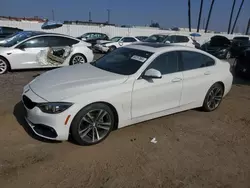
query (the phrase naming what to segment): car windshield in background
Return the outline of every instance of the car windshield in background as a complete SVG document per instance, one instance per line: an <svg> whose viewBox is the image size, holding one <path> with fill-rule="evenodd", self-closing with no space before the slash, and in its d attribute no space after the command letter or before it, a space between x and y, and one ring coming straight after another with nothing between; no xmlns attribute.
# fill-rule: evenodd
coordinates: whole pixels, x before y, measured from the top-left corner
<svg viewBox="0 0 250 188"><path fill-rule="evenodd" d="M26 39L32 36L34 36L37 34L34 32L17 32L19 33L15 33L17 34L12 36L13 37L7 38L7 39L5 43L0 46L6 47L10 47L13 46Z"/></svg>
<svg viewBox="0 0 250 188"><path fill-rule="evenodd" d="M113 37L110 41L114 42L118 42L122 37Z"/></svg>
<svg viewBox="0 0 250 188"><path fill-rule="evenodd" d="M118 74L126 75L130 75L135 73L147 60L153 53L141 50L123 47L115 50L99 59L92 63L91 64L96 67L104 70Z"/></svg>
<svg viewBox="0 0 250 188"><path fill-rule="evenodd" d="M152 35L145 40L143 41L146 42L161 43L164 41L165 41L165 39L169 36L167 35Z"/></svg>

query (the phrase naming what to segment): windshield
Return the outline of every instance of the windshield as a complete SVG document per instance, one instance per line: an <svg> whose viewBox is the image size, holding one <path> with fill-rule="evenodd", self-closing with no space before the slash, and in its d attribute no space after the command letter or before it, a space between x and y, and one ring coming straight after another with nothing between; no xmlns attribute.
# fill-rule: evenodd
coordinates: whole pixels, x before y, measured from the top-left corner
<svg viewBox="0 0 250 188"><path fill-rule="evenodd" d="M115 50L99 59L92 63L90 63L94 66L104 70L118 74L125 75L129 75L133 74L138 71L138 70L147 60L153 53L136 49L122 47Z"/></svg>
<svg viewBox="0 0 250 188"><path fill-rule="evenodd" d="M161 43L162 42L169 36L167 35L153 35L149 36L146 40L143 41L146 42Z"/></svg>
<svg viewBox="0 0 250 188"><path fill-rule="evenodd" d="M19 32L15 34L10 37L6 38L6 42L3 44L0 45L4 47L9 47L13 46L26 39L30 37L35 35L35 33L29 32Z"/></svg>
<svg viewBox="0 0 250 188"><path fill-rule="evenodd" d="M112 37L110 41L114 42L118 42L122 37L113 37L113 39Z"/></svg>

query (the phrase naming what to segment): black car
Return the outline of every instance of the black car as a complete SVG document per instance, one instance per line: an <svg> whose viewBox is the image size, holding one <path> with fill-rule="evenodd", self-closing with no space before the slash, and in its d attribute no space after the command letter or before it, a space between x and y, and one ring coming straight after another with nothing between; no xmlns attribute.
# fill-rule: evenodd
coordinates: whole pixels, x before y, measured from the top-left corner
<svg viewBox="0 0 250 188"><path fill-rule="evenodd" d="M227 59L231 58L231 41L227 38L223 36L216 35L211 38L209 42L206 43L201 46L201 49L211 54L220 59Z"/></svg>
<svg viewBox="0 0 250 188"><path fill-rule="evenodd" d="M250 76L250 48L247 49L239 55L236 59L235 71L235 75L243 78L248 78L249 80Z"/></svg>
<svg viewBox="0 0 250 188"><path fill-rule="evenodd" d="M6 27L0 26L0 40L5 38L17 32L24 31L22 29L10 27Z"/></svg>
<svg viewBox="0 0 250 188"><path fill-rule="evenodd" d="M250 44L249 37L234 37L232 41L231 49L231 53L232 57L236 57L238 56L244 51L250 47Z"/></svg>
<svg viewBox="0 0 250 188"><path fill-rule="evenodd" d="M94 32L90 32L92 33L86 33L78 37L77 38L81 40L83 40L88 43L91 43L92 45L92 47L96 44L98 40L109 40L109 38L106 34Z"/></svg>

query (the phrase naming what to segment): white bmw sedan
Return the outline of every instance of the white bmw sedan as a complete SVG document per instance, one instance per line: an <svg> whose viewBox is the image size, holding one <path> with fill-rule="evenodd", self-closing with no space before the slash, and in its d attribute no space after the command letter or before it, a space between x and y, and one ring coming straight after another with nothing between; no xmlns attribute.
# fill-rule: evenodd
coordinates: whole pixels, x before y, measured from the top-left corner
<svg viewBox="0 0 250 188"><path fill-rule="evenodd" d="M36 78L23 88L22 100L26 110L26 120L35 133L40 136L45 138L57 140L67 140L70 134L77 143L84 145L89 145L96 144L104 140L112 130L151 119L186 110L201 107L206 111L213 111L219 106L223 98L230 90L232 85L233 77L230 71L230 67L229 63L222 61L207 53L194 48L162 44L146 43L138 43L128 46L119 48L90 64L78 65L52 70L43 74Z"/></svg>
<svg viewBox="0 0 250 188"><path fill-rule="evenodd" d="M90 44L70 36L58 34L49 33L33 31L24 31L16 33L17 34L5 39L0 45L0 75L5 73L8 71L18 69L28 69L41 68L58 67L71 65L76 64L80 64L92 61L94 56L92 50L87 47L92 45Z"/></svg>

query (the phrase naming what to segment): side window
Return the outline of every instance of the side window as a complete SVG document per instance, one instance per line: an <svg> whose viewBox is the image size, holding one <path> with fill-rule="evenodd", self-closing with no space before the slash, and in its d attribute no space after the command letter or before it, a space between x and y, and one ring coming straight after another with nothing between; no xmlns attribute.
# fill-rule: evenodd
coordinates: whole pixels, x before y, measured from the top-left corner
<svg viewBox="0 0 250 188"><path fill-rule="evenodd" d="M168 36L166 39L166 41L169 41L171 43L175 43L176 39L176 36L174 35L170 35L172 36Z"/></svg>
<svg viewBox="0 0 250 188"><path fill-rule="evenodd" d="M179 71L178 62L178 56L177 52L167 52L169 53L162 54L157 57L148 67L147 69L153 68L154 69L158 70L163 74L161 75L168 74L174 73Z"/></svg>
<svg viewBox="0 0 250 188"><path fill-rule="evenodd" d="M48 40L46 40L46 37L36 37L38 38L31 39L21 44L24 48L35 48L48 47Z"/></svg>
<svg viewBox="0 0 250 188"><path fill-rule="evenodd" d="M176 43L181 43L188 42L189 41L188 37L184 36L176 36Z"/></svg>
<svg viewBox="0 0 250 188"><path fill-rule="evenodd" d="M186 51L182 51L181 54L183 65L183 69L184 71L189 70L198 69L196 68L201 68L214 65L215 63L213 59L205 55L195 52Z"/></svg>
<svg viewBox="0 0 250 188"><path fill-rule="evenodd" d="M55 37L51 36L53 37L49 37L49 43L51 47L64 46L71 46L78 43L79 41L69 38L65 37L53 36Z"/></svg>
<svg viewBox="0 0 250 188"><path fill-rule="evenodd" d="M136 39L135 39L131 37L124 37L123 40L123 42L136 42Z"/></svg>
<svg viewBox="0 0 250 188"><path fill-rule="evenodd" d="M79 42L79 41L69 38L65 37L55 36L49 36L47 37L48 41L50 47L60 47L67 46L71 46Z"/></svg>

